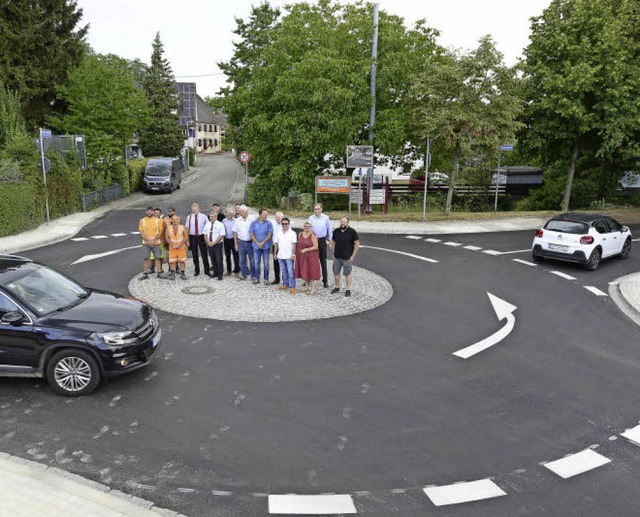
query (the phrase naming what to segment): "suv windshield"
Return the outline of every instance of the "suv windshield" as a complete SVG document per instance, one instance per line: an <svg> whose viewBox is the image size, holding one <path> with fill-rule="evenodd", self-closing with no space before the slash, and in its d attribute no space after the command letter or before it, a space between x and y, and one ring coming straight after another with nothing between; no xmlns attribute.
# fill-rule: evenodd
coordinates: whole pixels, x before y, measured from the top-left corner
<svg viewBox="0 0 640 517"><path fill-rule="evenodd" d="M146 176L170 176L171 166L170 164L152 164L147 166L145 172Z"/></svg>
<svg viewBox="0 0 640 517"><path fill-rule="evenodd" d="M6 284L5 287L13 294L31 306L36 313L41 316L60 310L74 306L89 295L88 291L78 284L53 270L44 266L40 266L29 273Z"/></svg>
<svg viewBox="0 0 640 517"><path fill-rule="evenodd" d="M544 228L548 230L565 233L582 235L588 233L588 225L584 223L572 221L560 220L555 220L551 219Z"/></svg>

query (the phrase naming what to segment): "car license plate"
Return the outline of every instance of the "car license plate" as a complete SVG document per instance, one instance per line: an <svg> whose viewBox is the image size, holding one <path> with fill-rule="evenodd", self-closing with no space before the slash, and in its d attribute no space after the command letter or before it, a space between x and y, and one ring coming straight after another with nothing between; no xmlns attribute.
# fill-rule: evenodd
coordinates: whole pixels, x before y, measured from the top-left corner
<svg viewBox="0 0 640 517"><path fill-rule="evenodd" d="M550 243L548 246L549 249L552 250L556 251L567 252L570 246L557 244Z"/></svg>
<svg viewBox="0 0 640 517"><path fill-rule="evenodd" d="M160 341L161 337L161 330L159 330L157 334L154 338L152 342L152 348L154 348L155 349L158 345Z"/></svg>

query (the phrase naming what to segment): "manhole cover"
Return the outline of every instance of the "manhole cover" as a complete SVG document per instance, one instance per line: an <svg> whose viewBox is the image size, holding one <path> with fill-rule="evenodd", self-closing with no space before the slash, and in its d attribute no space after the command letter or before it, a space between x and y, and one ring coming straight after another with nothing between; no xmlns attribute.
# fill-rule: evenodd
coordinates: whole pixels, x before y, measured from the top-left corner
<svg viewBox="0 0 640 517"><path fill-rule="evenodd" d="M188 295L201 295L215 292L213 288L206 286L189 286L182 289L181 288L181 292Z"/></svg>

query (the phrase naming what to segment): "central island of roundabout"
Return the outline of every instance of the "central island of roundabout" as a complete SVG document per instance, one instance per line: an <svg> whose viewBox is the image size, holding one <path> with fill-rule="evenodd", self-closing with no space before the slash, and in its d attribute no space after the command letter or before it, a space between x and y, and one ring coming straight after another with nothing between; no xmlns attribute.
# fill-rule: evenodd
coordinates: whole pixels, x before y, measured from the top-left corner
<svg viewBox="0 0 640 517"><path fill-rule="evenodd" d="M323 319L345 316L371 310L388 302L393 295L393 288L387 280L372 272L357 266L353 266L353 282L350 297L345 297L343 284L339 293L332 294L334 277L330 277L329 288L322 288L322 281L316 282L316 293L310 296L301 291L303 282L298 278L296 295L279 289L279 285L253 284L250 279L240 280L232 276L225 276L222 281L202 274L194 277L193 264L187 263L186 281L178 277L174 280L160 279L153 275L147 280L139 280L138 275L129 282L129 290L133 296L158 309L169 313L197 318L226 321L275 323ZM328 261L328 268L331 273L332 261Z"/></svg>

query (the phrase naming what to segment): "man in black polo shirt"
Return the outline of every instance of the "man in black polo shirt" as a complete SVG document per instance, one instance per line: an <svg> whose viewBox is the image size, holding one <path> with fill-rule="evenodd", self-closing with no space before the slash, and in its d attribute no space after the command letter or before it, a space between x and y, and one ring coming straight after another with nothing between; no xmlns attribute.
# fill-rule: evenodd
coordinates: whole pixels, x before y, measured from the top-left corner
<svg viewBox="0 0 640 517"><path fill-rule="evenodd" d="M341 270L345 277L345 297L351 296L352 269L352 265L360 247L358 234L354 229L349 226L349 218L345 216L340 219L340 227L333 231L331 243L331 249L334 255L333 269L335 286L331 294L339 293L340 279Z"/></svg>

